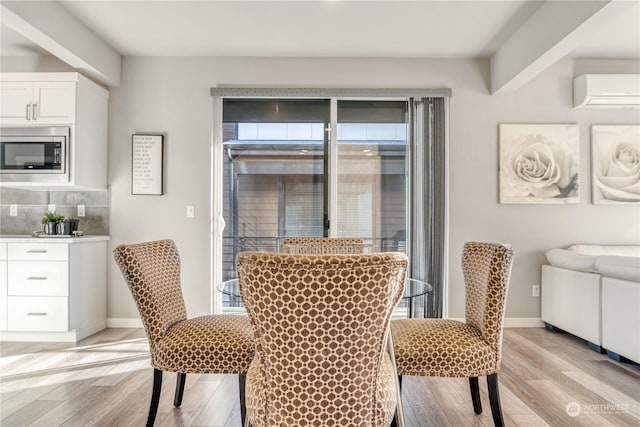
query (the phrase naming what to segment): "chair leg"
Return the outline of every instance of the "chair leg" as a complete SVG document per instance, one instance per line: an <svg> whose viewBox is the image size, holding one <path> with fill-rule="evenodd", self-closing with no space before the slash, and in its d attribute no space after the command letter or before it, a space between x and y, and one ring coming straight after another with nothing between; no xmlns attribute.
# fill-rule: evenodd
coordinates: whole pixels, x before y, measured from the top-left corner
<svg viewBox="0 0 640 427"><path fill-rule="evenodd" d="M469 377L469 381L472 401L473 405L474 413L478 414L482 413L482 408L479 389L478 377Z"/></svg>
<svg viewBox="0 0 640 427"><path fill-rule="evenodd" d="M487 376L488 390L491 408L495 427L504 427L504 422L502 414L499 396L498 383L498 373L492 374Z"/></svg>
<svg viewBox="0 0 640 427"><path fill-rule="evenodd" d="M152 395L148 417L146 427L153 427L157 413L162 384L162 380L163 372L160 370L154 368L154 375Z"/></svg>
<svg viewBox="0 0 640 427"><path fill-rule="evenodd" d="M402 407L397 407L396 411L392 420L390 427L405 427L404 419L404 415L400 416L400 412L402 411ZM401 397L402 375L397 375L398 393L398 400L397 405L402 405Z"/></svg>
<svg viewBox="0 0 640 427"><path fill-rule="evenodd" d="M245 394L246 378L246 374L238 374L239 384L239 394L240 402L241 422L243 425L248 426L248 421L246 418L246 409Z"/></svg>
<svg viewBox="0 0 640 427"><path fill-rule="evenodd" d="M178 373L177 375L175 395L174 398L174 405L175 407L179 407L181 406L186 380L186 373Z"/></svg>

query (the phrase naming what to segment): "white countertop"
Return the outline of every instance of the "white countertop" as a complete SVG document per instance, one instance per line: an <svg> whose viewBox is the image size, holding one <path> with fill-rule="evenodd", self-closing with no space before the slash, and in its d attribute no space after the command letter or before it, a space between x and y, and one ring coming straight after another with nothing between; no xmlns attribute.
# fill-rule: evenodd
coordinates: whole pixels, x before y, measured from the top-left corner
<svg viewBox="0 0 640 427"><path fill-rule="evenodd" d="M110 240L110 236L106 235L85 235L80 237L66 236L52 236L34 237L30 235L0 235L0 243L78 243L85 242L106 241Z"/></svg>

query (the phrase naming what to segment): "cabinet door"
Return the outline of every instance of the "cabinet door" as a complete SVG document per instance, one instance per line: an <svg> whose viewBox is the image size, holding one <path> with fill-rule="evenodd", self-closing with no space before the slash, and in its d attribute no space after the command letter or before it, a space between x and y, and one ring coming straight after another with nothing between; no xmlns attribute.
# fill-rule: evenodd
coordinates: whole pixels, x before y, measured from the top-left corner
<svg viewBox="0 0 640 427"><path fill-rule="evenodd" d="M36 82L34 85L34 92L33 103L35 106L32 117L32 124L42 125L47 124L75 124L76 86L75 82Z"/></svg>
<svg viewBox="0 0 640 427"><path fill-rule="evenodd" d="M68 331L68 299L65 297L8 297L7 322L7 329L10 331Z"/></svg>
<svg viewBox="0 0 640 427"><path fill-rule="evenodd" d="M9 243L7 250L7 259L11 261L68 261L69 243L57 243L35 242L33 243Z"/></svg>
<svg viewBox="0 0 640 427"><path fill-rule="evenodd" d="M7 266L7 278L8 282L7 291L7 295L12 296L68 296L68 263L64 261L10 261Z"/></svg>
<svg viewBox="0 0 640 427"><path fill-rule="evenodd" d="M7 261L3 260L0 260L0 331L7 331ZM0 244L1 247L4 244Z"/></svg>
<svg viewBox="0 0 640 427"><path fill-rule="evenodd" d="M32 116L33 82L0 82L0 125L22 125L29 124Z"/></svg>

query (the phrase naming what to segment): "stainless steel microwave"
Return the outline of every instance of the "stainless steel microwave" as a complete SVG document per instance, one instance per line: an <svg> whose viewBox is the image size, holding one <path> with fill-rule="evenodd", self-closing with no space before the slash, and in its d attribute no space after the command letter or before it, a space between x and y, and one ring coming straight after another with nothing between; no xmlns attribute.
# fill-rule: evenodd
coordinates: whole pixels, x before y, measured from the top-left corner
<svg viewBox="0 0 640 427"><path fill-rule="evenodd" d="M69 182L69 169L68 165L70 137L70 127L36 127L34 128L0 128L0 181L13 182L60 183Z"/></svg>

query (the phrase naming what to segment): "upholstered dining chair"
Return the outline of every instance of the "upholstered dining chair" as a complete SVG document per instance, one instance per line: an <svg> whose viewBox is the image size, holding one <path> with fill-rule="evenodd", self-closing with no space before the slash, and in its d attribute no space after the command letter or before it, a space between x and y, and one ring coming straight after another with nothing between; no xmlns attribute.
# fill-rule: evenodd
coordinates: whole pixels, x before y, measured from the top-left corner
<svg viewBox="0 0 640 427"><path fill-rule="evenodd" d="M359 238L352 238L308 237L287 237L282 240L281 252L295 254L323 254L340 253L344 254L357 253L363 253L365 247L363 239Z"/></svg>
<svg viewBox="0 0 640 427"><path fill-rule="evenodd" d="M210 373L239 374L240 405L242 420L246 412L244 395L246 374L254 354L253 335L248 317L237 315L208 315L187 319L186 310L180 284L180 256L173 240L161 240L150 242L120 245L114 251L114 257L128 285L139 311L150 345L151 364L154 369L152 397L146 427L153 426L157 413L164 371L178 373L173 406L181 406L187 372L205 374Z"/></svg>
<svg viewBox="0 0 640 427"><path fill-rule="evenodd" d="M392 312L402 295L407 265L406 255L398 253L305 255L301 254L278 254L259 252L243 252L238 254L236 264L241 295L250 318L255 336L256 354L247 374L246 396L247 400L247 424L254 427L277 426L388 426L393 418L397 401L395 375L385 346Z"/></svg>
<svg viewBox="0 0 640 427"><path fill-rule="evenodd" d="M503 317L513 258L513 249L508 245L488 243L467 242L464 246L462 258L462 267L466 289L465 322L442 319L398 319L391 322L392 335L398 375L445 377L468 377L474 411L478 414L482 412L478 381L478 376L487 376L488 389L491 409L495 426L504 425L499 398L498 385L498 372L500 368L503 330Z"/></svg>

